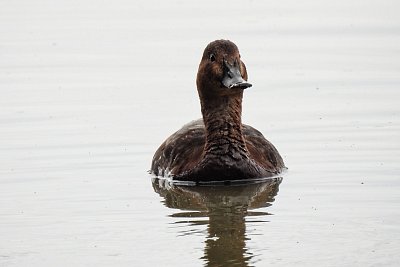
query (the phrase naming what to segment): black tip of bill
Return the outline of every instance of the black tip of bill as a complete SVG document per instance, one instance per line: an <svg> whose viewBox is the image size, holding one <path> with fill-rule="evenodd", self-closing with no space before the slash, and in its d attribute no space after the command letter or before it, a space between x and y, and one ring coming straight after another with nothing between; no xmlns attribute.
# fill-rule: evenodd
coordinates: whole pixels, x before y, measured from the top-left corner
<svg viewBox="0 0 400 267"><path fill-rule="evenodd" d="M252 84L245 82L239 82L229 85L229 87L227 88L233 89L237 88L238 89L244 89L248 88L252 86Z"/></svg>

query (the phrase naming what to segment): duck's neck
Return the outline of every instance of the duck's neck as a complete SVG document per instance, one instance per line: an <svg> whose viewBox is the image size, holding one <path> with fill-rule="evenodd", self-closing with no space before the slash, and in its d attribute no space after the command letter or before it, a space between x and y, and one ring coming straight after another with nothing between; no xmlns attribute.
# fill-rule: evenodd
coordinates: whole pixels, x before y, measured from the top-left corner
<svg viewBox="0 0 400 267"><path fill-rule="evenodd" d="M241 92L234 96L221 96L215 99L211 98L201 103L202 107L203 120L205 125L206 133L206 141L204 159L211 158L214 160L218 158L222 160L227 157L234 160L241 160L247 157L247 150L242 132L241 114L242 110L242 92Z"/></svg>

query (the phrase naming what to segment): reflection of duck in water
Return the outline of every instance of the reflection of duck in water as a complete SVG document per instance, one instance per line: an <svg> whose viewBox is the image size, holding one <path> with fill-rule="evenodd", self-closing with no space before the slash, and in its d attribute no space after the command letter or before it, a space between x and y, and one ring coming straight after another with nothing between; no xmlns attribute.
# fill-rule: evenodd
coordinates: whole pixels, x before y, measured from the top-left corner
<svg viewBox="0 0 400 267"><path fill-rule="evenodd" d="M162 143L154 155L152 163L151 170L156 176L171 176L174 180L195 181L226 180L240 180L274 176L279 173L285 168L283 160L277 150L261 133L251 126L242 124L241 119L243 91L252 86L247 81L247 72L236 45L229 40L218 40L211 43L205 48L199 67L197 75L197 88L201 103L202 119L188 123Z"/></svg>
<svg viewBox="0 0 400 267"><path fill-rule="evenodd" d="M153 179L153 187L156 192L165 199L164 203L167 207L182 210L184 211L175 213L171 217L180 217L185 218L185 221L193 224L204 224L204 220L199 218L209 217L208 224L208 236L204 254L204 258L208 266L248 266L251 257L251 252L247 251L245 243L246 237L246 228L245 217L250 216L257 216L270 215L265 212L256 212L251 210L271 205L278 191L281 178L275 178L263 182L230 186L174 186L164 179Z"/></svg>

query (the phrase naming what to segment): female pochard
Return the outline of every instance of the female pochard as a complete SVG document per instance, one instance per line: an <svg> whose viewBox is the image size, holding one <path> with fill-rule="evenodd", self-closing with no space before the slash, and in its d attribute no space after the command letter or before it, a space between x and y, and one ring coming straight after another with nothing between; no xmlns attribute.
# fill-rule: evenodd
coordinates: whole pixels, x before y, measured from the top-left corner
<svg viewBox="0 0 400 267"><path fill-rule="evenodd" d="M247 81L248 77L245 65L241 60L238 48L233 42L226 40L216 40L208 45L205 49L198 70L196 83L201 105L201 109L203 118L187 124L164 141L154 155L151 168L152 173L158 176L171 177L175 180L192 181L214 181L237 180L269 177L278 174L285 168L284 163L276 148L255 128L241 123L242 99L244 90L252 86Z"/></svg>

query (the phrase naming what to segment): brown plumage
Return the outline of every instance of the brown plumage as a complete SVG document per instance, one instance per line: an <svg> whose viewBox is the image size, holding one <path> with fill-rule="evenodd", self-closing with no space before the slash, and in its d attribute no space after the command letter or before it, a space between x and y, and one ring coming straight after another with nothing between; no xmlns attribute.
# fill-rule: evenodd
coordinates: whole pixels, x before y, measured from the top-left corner
<svg viewBox="0 0 400 267"><path fill-rule="evenodd" d="M252 86L247 81L247 73L246 68L240 57L239 51L235 44L227 40L218 40L209 44L204 51L199 67L197 78L197 87L200 99L203 119L191 122L169 137L159 148L154 155L151 168L152 173L158 176L171 176L174 180L203 181L233 180L259 178L272 176L281 172L285 167L282 159L275 147L258 131L250 126L242 124L241 119L243 90Z"/></svg>

